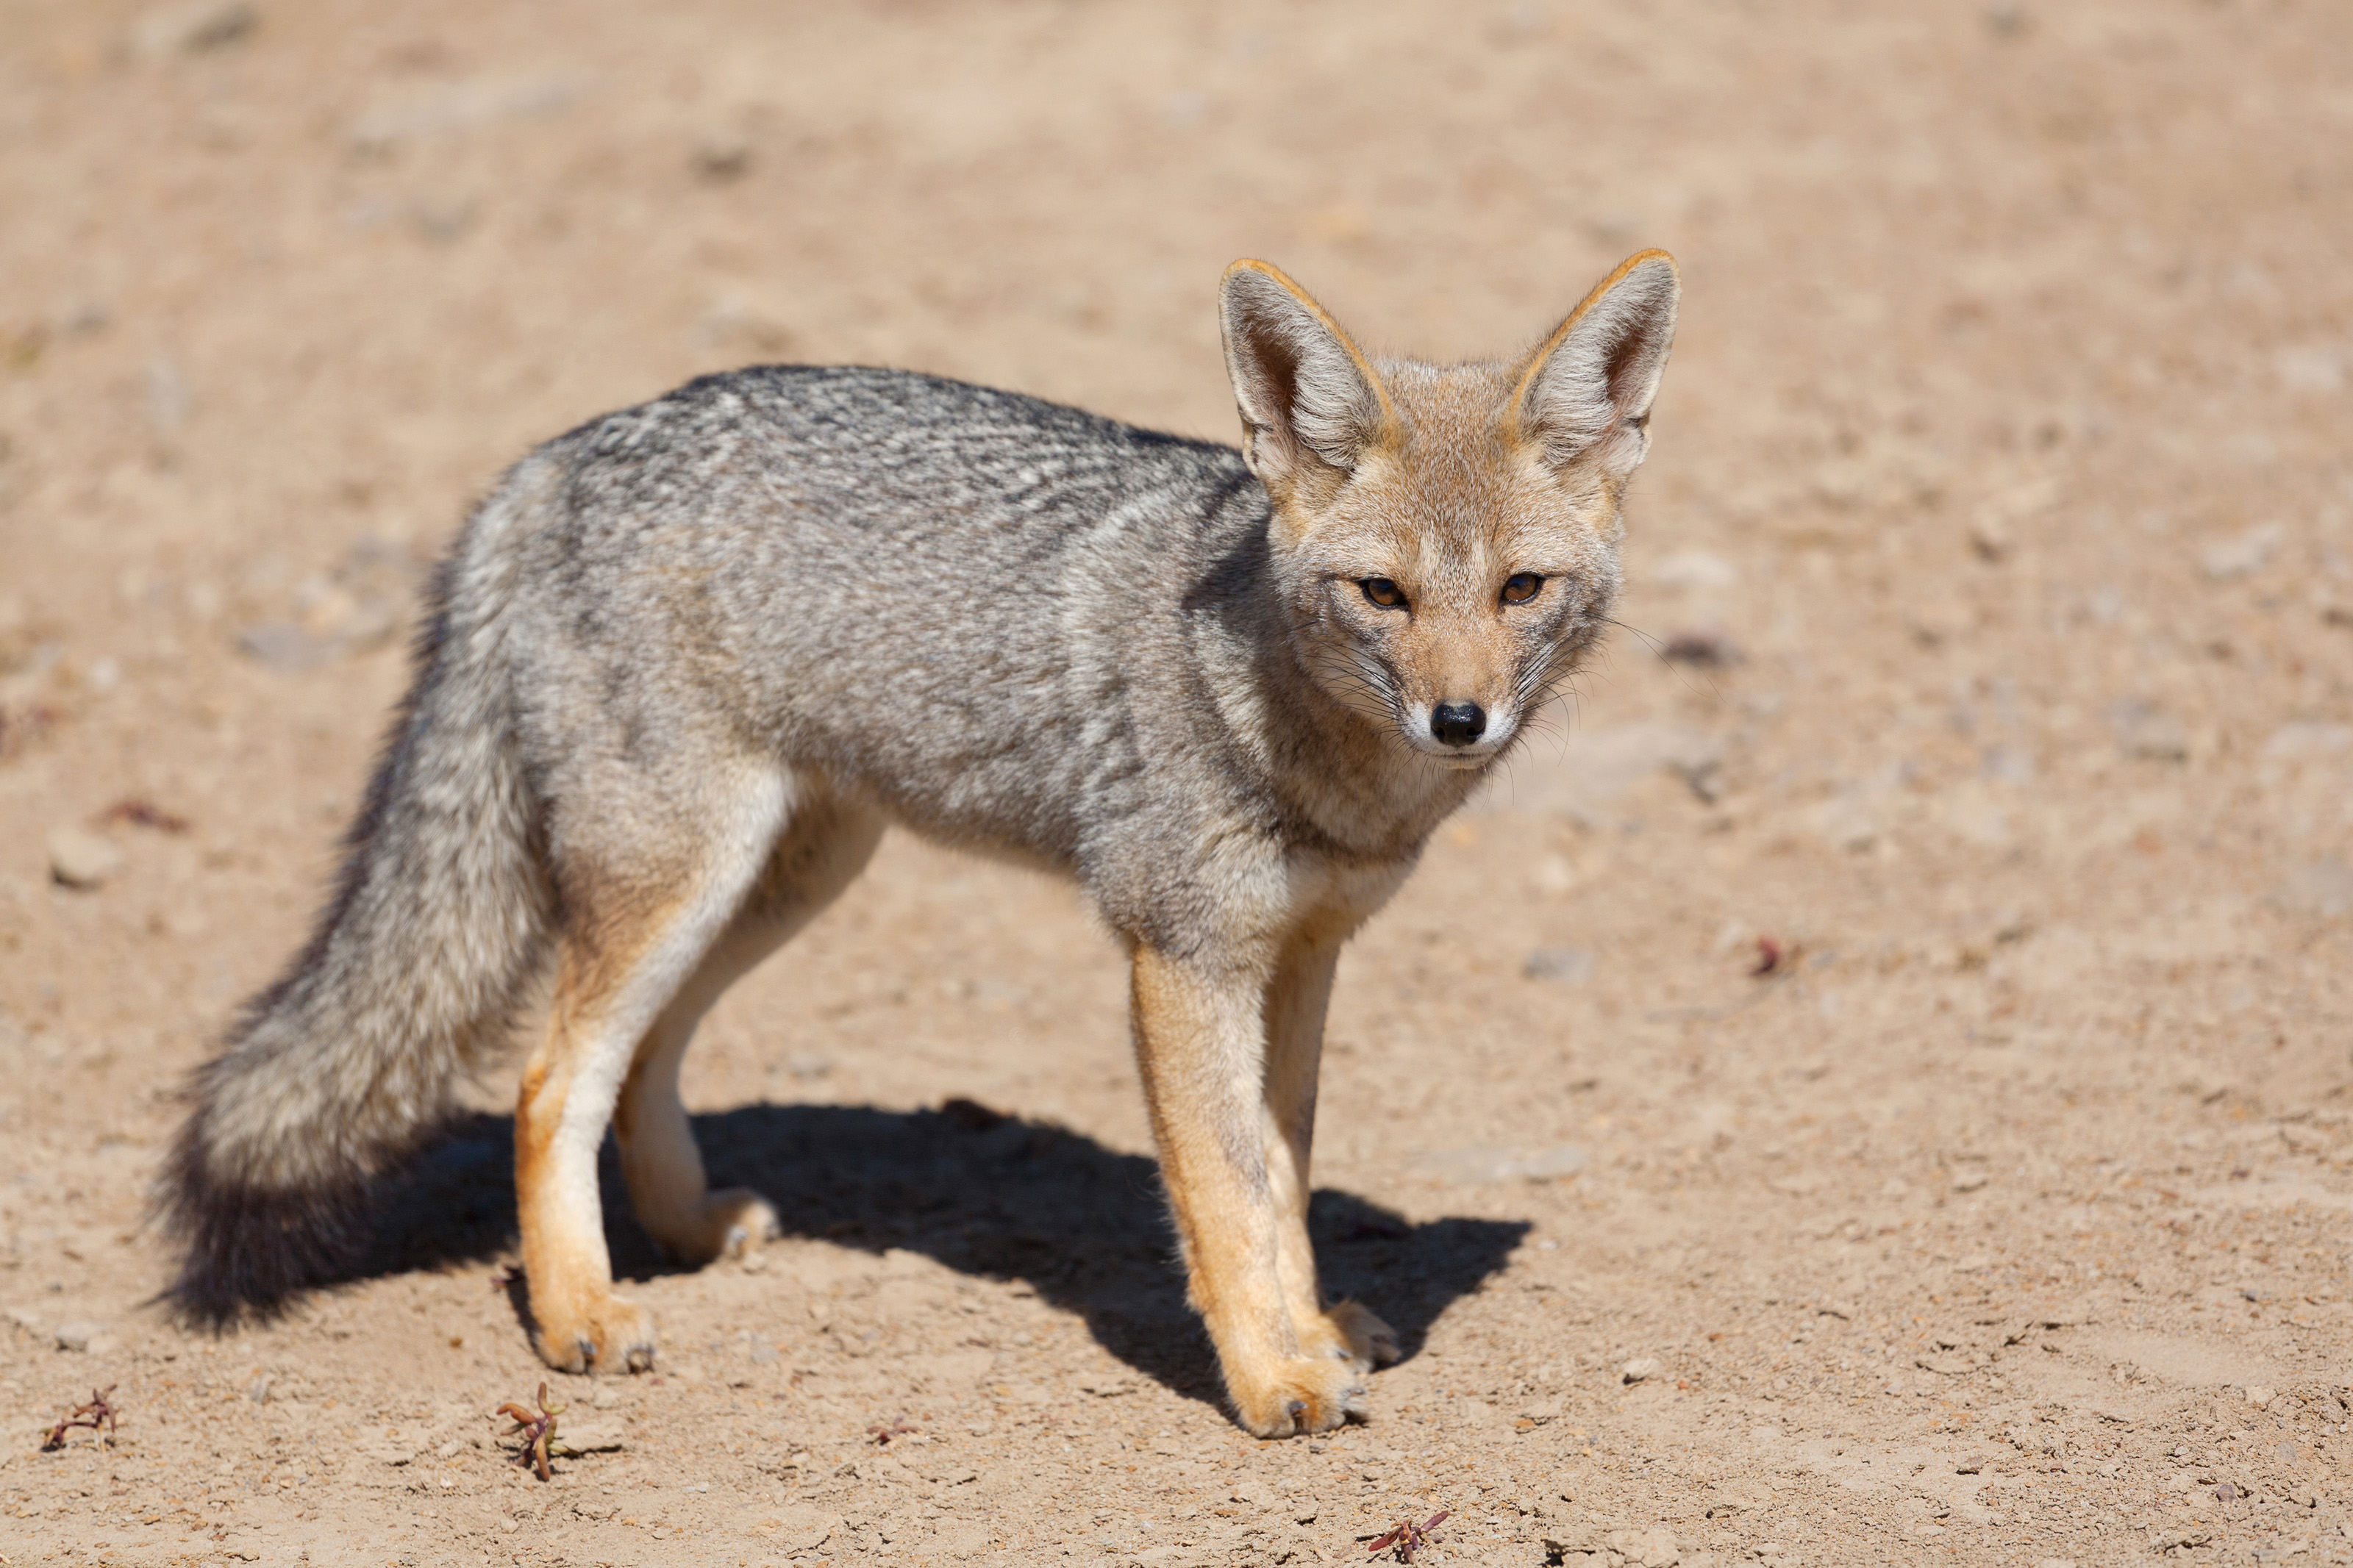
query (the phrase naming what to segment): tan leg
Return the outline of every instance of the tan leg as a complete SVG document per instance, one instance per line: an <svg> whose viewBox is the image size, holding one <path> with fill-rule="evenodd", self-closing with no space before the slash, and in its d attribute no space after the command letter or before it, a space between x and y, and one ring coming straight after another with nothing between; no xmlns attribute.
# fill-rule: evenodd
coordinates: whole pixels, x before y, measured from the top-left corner
<svg viewBox="0 0 2353 1568"><path fill-rule="evenodd" d="M1303 1343L1294 1327L1282 1258L1284 1222L1268 1149L1288 1142L1273 1133L1267 1110L1265 1007L1272 973L1220 971L1139 946L1134 957L1133 996L1138 1056L1166 1187L1187 1263L1189 1295L1208 1328L1239 1420L1256 1436L1270 1437L1326 1430L1362 1410L1364 1385L1354 1363Z"/></svg>
<svg viewBox="0 0 2353 1568"><path fill-rule="evenodd" d="M726 989L791 937L840 892L870 859L883 829L879 814L827 801L799 803L759 882L728 929L638 1045L613 1118L622 1168L636 1215L659 1246L681 1261L700 1264L723 1254L735 1255L779 1234L778 1219L766 1202L746 1188L709 1192L704 1169L678 1088L681 1061L700 1018Z"/></svg>
<svg viewBox="0 0 2353 1568"><path fill-rule="evenodd" d="M723 805L692 826L670 823L669 860L636 846L568 844L559 875L565 919L557 942L557 977L544 1037L522 1074L515 1129L518 1211L536 1349L558 1370L644 1370L653 1363L654 1340L650 1313L615 1296L598 1189L596 1154L637 1046L724 931L767 858L788 793L782 776L748 771L741 779L700 781L709 793L733 784ZM617 807L611 812L617 837L632 818Z"/></svg>
<svg viewBox="0 0 2353 1568"><path fill-rule="evenodd" d="M1266 1112L1265 1158L1276 1212L1278 1266L1286 1307L1303 1352L1332 1356L1361 1369L1395 1363L1399 1352L1394 1331L1370 1310L1353 1301L1324 1304L1307 1226L1311 1159L1323 1031L1340 943L1336 937L1326 940L1302 936L1287 946L1266 995L1265 1016L1268 1047L1264 1095Z"/></svg>

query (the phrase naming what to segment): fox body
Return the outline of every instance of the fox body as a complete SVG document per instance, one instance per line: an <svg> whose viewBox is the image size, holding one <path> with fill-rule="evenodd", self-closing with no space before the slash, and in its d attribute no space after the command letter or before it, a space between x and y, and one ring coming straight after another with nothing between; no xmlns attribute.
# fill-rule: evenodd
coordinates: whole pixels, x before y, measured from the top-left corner
<svg viewBox="0 0 2353 1568"><path fill-rule="evenodd" d="M1187 1270L1240 1424L1262 1436L1323 1430L1364 1411L1366 1370L1397 1354L1394 1335L1364 1306L1324 1299L1305 1226L1321 1028L1338 952L1599 633L1618 584L1619 496L1639 460L1678 300L1672 262L1656 251L1630 259L1538 348L1513 364L1375 363L1289 279L1258 262L1229 269L1220 305L1243 447L1183 441L1007 393L882 370L770 367L711 377L553 440L522 461L471 516L438 578L406 699L311 942L200 1073L162 1193L186 1254L174 1294L185 1313L215 1323L272 1306L341 1266L365 1224L369 1184L430 1131L458 1078L495 1053L522 999L553 969L546 1023L522 1074L515 1126L517 1197L534 1344L559 1369L640 1370L655 1353L649 1314L615 1294L597 1199L596 1152L609 1123L636 1212L661 1246L691 1261L758 1244L779 1222L756 1194L710 1190L677 1089L681 1057L702 1013L857 875L887 825L1075 876L1132 954L1134 1039Z"/></svg>

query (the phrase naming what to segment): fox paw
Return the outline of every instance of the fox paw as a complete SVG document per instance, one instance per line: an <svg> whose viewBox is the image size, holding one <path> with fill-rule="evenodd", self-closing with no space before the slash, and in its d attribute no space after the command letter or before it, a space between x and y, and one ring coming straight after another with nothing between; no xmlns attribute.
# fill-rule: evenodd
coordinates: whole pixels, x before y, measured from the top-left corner
<svg viewBox="0 0 2353 1568"><path fill-rule="evenodd" d="M1329 1431L1349 1419L1366 1419L1367 1390L1356 1365L1332 1355L1286 1357L1242 1377L1229 1373L1229 1387L1240 1423L1254 1436L1263 1438L1278 1438Z"/></svg>
<svg viewBox="0 0 2353 1568"><path fill-rule="evenodd" d="M564 1373L644 1372L652 1368L655 1352L654 1318L647 1309L608 1295L554 1309L534 1299L532 1308L535 1322L533 1333L533 1347L550 1366Z"/></svg>
<svg viewBox="0 0 2353 1568"><path fill-rule="evenodd" d="M779 1219L770 1205L749 1188L732 1188L708 1193L695 1208L670 1221L639 1215L666 1254L682 1264L700 1267L723 1257L737 1258L782 1234Z"/></svg>
<svg viewBox="0 0 2353 1568"><path fill-rule="evenodd" d="M1322 1333L1308 1333L1314 1348L1364 1368L1391 1365L1400 1359L1400 1347L1395 1331L1369 1309L1350 1300L1334 1303L1323 1316Z"/></svg>
<svg viewBox="0 0 2353 1568"><path fill-rule="evenodd" d="M772 1206L751 1189L731 1188L709 1194L703 1203L703 1229L710 1241L710 1258L736 1258L781 1235L781 1223Z"/></svg>

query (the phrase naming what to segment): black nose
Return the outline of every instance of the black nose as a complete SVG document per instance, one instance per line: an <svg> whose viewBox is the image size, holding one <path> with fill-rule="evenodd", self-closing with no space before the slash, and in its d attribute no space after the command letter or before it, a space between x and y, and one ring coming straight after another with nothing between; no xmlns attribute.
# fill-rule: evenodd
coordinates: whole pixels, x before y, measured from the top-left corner
<svg viewBox="0 0 2353 1568"><path fill-rule="evenodd" d="M1486 726L1486 714L1476 702L1451 701L1439 703L1432 710L1430 724L1432 735L1443 743L1451 746L1467 746L1479 740Z"/></svg>

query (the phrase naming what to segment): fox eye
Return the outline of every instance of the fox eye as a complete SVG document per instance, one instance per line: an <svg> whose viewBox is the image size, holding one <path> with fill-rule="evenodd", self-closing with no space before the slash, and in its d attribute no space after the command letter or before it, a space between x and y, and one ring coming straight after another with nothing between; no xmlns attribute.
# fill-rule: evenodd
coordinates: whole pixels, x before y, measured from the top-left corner
<svg viewBox="0 0 2353 1568"><path fill-rule="evenodd" d="M1407 601L1404 592L1391 580L1381 576L1360 580L1359 585L1366 598L1375 605L1385 608L1405 607Z"/></svg>
<svg viewBox="0 0 2353 1568"><path fill-rule="evenodd" d="M1530 573L1518 573L1508 578L1501 593L1504 602L1514 604L1525 603L1535 598L1540 592L1546 580L1542 575Z"/></svg>

